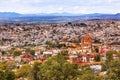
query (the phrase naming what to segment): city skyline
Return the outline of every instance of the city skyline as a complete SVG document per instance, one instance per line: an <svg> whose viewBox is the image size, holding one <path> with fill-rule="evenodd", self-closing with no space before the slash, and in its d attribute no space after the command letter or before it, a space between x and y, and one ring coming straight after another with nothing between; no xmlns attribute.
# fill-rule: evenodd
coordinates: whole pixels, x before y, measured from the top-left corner
<svg viewBox="0 0 120 80"><path fill-rule="evenodd" d="M83 14L98 13L113 13L111 14L119 13L120 9L119 7L120 3L120 1L118 0L70 0L72 1L68 0L63 0L59 1L53 0L1 0L0 7L0 12L15 12L25 14L33 14L37 13L35 14L42 13L65 13L63 12L78 14Z"/></svg>

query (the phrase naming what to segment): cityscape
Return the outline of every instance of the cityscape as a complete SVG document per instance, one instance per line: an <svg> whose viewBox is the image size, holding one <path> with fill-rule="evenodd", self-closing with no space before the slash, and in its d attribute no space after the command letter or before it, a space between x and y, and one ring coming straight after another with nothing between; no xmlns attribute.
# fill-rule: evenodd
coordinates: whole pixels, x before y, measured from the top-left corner
<svg viewBox="0 0 120 80"><path fill-rule="evenodd" d="M7 1L1 0L0 11L0 80L120 80L120 15L119 11L120 11L119 5L120 1L118 0L110 0L106 1L102 0L94 1L96 0L89 0L83 1L75 0L68 1L70 0L63 0L59 1L51 0L31 0L27 1L19 0L13 0ZM5 7L3 6L4 4L9 6Z"/></svg>

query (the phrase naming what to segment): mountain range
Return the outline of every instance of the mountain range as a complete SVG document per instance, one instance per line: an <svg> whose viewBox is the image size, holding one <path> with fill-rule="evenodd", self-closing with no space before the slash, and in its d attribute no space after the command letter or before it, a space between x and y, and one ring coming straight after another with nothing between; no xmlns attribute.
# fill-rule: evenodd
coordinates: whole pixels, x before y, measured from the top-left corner
<svg viewBox="0 0 120 80"><path fill-rule="evenodd" d="M120 13L114 14L104 14L100 13L88 14L79 14L65 13L67 12L61 13L47 13L33 14L23 14L12 12L0 12L0 23L19 22L33 22L48 23L62 23L75 21L82 20L98 19L109 19L120 20Z"/></svg>

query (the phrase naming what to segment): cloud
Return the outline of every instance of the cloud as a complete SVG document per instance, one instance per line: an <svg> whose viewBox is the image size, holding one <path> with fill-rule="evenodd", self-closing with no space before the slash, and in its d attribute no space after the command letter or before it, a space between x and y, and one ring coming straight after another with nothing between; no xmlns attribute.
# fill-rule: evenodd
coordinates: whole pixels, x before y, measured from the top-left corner
<svg viewBox="0 0 120 80"><path fill-rule="evenodd" d="M78 13L97 13L95 12L100 13L118 13L120 11L119 4L120 6L120 1L118 0L1 0L0 3L0 11L12 12L27 13L52 13L57 12L61 13L63 12Z"/></svg>

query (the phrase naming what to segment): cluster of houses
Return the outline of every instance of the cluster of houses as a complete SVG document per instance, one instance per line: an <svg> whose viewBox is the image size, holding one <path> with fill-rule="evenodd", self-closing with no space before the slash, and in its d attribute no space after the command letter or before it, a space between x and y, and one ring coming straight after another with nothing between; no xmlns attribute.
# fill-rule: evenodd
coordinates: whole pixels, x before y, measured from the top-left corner
<svg viewBox="0 0 120 80"><path fill-rule="evenodd" d="M42 62L46 60L48 55L50 56L54 56L58 54L58 53L62 53L62 52L66 54L67 57L68 55L68 61L71 62L79 64L80 63L90 63L95 62L95 58L97 54L102 55L101 58L102 61L106 60L106 52L110 50L111 48L112 47L100 44L94 44L92 40L92 38L89 33L86 33L86 35L82 36L81 43L77 44L73 43L65 42L65 45L68 47L62 48L56 48L46 49L45 46L41 47L38 47L34 48L36 47L32 48L35 50L35 54L34 55L28 54L23 51L24 54L22 54L19 56L14 57L14 56L11 55L7 56L2 56L2 53L0 53L0 60L1 62L12 61L20 62L31 63L36 60L40 62ZM1 47L0 49L6 51L4 50L10 49L10 46L3 46L5 47ZM96 47L98 51L96 53L95 49ZM115 48L116 50L115 46L113 49ZM43 51L42 53L40 52Z"/></svg>
<svg viewBox="0 0 120 80"><path fill-rule="evenodd" d="M98 42L103 42L101 43L107 42L111 43L116 42L120 42L120 36L119 38L120 30L120 21L108 20L91 20L89 21L85 21L77 23L67 24L45 24L27 25L27 24L23 26L24 25L10 25L4 26L6 25L0 25L0 45L3 46L7 46L9 45L14 46L18 46L32 44L38 45L43 44L48 40L49 41L55 41L62 42L60 41L72 42L79 41L81 39L82 35L84 35L86 30L90 31L89 32L92 36L94 40L92 41L96 40ZM85 24L86 26L81 25L79 24Z"/></svg>

